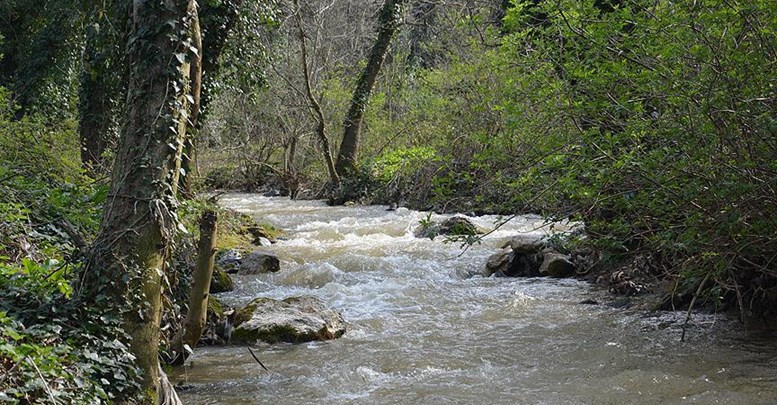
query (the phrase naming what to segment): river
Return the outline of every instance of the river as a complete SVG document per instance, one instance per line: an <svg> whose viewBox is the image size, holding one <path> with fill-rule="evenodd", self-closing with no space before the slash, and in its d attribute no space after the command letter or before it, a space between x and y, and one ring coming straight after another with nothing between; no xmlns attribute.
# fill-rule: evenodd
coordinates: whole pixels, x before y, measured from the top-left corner
<svg viewBox="0 0 777 405"><path fill-rule="evenodd" d="M763 327L743 327L722 315L693 315L686 342L679 342L684 312L649 313L578 303L594 295L590 284L570 279L469 278L465 275L482 267L496 248L518 232L548 233L550 227L538 217L518 218L486 237L482 243L463 251L458 244L413 237L412 230L429 214L405 209L390 212L379 206L328 207L321 201L297 201L246 194L223 195L221 203L285 230L286 239L263 249L281 258L280 273L235 277L236 290L218 296L226 303L239 306L259 296L278 298L302 295L316 296L343 314L349 330L341 339L307 344L260 346L254 351L269 371L262 369L243 346L198 348L186 367L174 371L172 379L185 385L179 393L186 404L677 404L777 404L777 331ZM471 218L479 227L492 228L498 217L487 216Z"/></svg>

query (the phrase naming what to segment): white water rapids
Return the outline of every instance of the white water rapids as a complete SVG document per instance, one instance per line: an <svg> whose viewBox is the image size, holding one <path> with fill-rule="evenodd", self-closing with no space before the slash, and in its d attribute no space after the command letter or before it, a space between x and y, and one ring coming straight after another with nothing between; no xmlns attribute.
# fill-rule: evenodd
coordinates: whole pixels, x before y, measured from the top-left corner
<svg viewBox="0 0 777 405"><path fill-rule="evenodd" d="M171 374L172 380L188 387L178 393L187 404L666 404L777 404L777 332L762 328L745 328L721 315L694 315L686 343L679 342L684 313L653 314L578 303L591 296L591 286L581 281L540 278L466 278L467 274L484 266L487 257L516 232L546 232L548 228L539 217L515 219L463 253L459 245L415 238L411 232L427 214L401 208L394 213L377 206L328 207L321 201L297 201L246 194L232 194L221 198L223 205L240 210L286 231L286 239L262 249L281 258L280 273L235 277L236 291L218 295L226 304L241 305L257 297L316 296L343 314L349 329L341 339L310 344L261 346L254 351L270 371L261 368L244 346L197 348L189 364ZM492 228L497 217L470 218L482 228Z"/></svg>

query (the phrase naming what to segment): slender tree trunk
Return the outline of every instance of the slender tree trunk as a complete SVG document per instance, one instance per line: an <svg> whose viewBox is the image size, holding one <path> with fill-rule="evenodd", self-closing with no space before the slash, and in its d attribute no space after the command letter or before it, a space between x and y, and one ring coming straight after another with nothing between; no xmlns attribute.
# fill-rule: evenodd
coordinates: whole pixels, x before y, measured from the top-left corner
<svg viewBox="0 0 777 405"><path fill-rule="evenodd" d="M176 366L183 364L190 353L185 349L185 345L194 348L201 337L206 321L210 285L214 269L215 241L217 226L217 214L213 211L207 210L202 215L200 225L200 235L197 261L194 271L194 277L189 297L189 305L187 313L182 329L174 338L172 346L177 354L173 362Z"/></svg>
<svg viewBox="0 0 777 405"><path fill-rule="evenodd" d="M337 173L341 178L356 171L360 145L361 129L365 110L369 102L370 96L393 37L402 19L402 5L405 0L386 0L380 12L378 20L378 36L371 50L368 61L358 80L344 124L344 132L337 159L336 168Z"/></svg>
<svg viewBox="0 0 777 405"><path fill-rule="evenodd" d="M331 183L337 186L340 182L340 176L338 175L332 155L329 139L326 132L326 127L324 113L318 100L313 93L311 82L311 76L308 65L306 39L300 8L298 0L294 0L296 21L298 26L303 73L305 84L306 95L316 118L317 124L316 132L318 136Z"/></svg>
<svg viewBox="0 0 777 405"><path fill-rule="evenodd" d="M190 23L190 34L191 46L195 48L196 52L192 51L189 69L189 84L191 96L189 114L189 120L191 124L184 140L184 147L181 162L182 174L180 182L181 196L188 199L193 197L193 187L192 183L196 165L196 139L201 128L199 119L201 106L203 44L197 4L195 0L190 0L187 12Z"/></svg>
<svg viewBox="0 0 777 405"><path fill-rule="evenodd" d="M158 358L159 328L162 305L162 280L177 222L175 213L174 172L180 158L177 148L171 148L178 136L173 130L176 99L181 95L176 93L174 83L180 83L180 62L175 55L180 46L180 37L187 3L179 0L132 0L132 31L127 43L127 57L130 68L125 123L117 150L109 196L105 204L100 231L92 247L81 293L87 304L91 300L121 314L128 345L142 371L142 393L146 402L157 402L160 398L161 375Z"/></svg>
<svg viewBox="0 0 777 405"><path fill-rule="evenodd" d="M84 70L81 77L80 84L79 110L80 114L79 127L79 133L81 145L81 161L87 172L92 173L94 169L102 165L102 155L105 149L106 124L109 120L110 104L109 106L110 95L107 91L104 79L104 60L96 48L95 40L99 30L94 24L87 27L87 35L84 53Z"/></svg>
<svg viewBox="0 0 777 405"><path fill-rule="evenodd" d="M82 164L89 174L94 174L95 170L104 164L102 155L113 139L109 135L115 124L113 116L121 89L118 85L121 75L111 69L118 65L122 53L115 44L121 42L116 26L121 26L118 16L125 15L127 8L118 3L108 8L103 5L95 6L86 29L86 38L79 92L79 131Z"/></svg>

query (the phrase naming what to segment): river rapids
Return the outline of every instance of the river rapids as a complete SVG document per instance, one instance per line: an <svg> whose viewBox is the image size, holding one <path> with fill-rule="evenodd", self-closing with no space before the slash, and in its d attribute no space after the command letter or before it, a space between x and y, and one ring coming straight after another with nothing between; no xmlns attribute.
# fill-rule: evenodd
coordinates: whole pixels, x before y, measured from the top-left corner
<svg viewBox="0 0 777 405"><path fill-rule="evenodd" d="M221 197L221 203L285 230L285 239L262 249L281 258L280 273L234 277L236 290L219 295L223 302L239 307L257 297L316 296L341 313L349 325L347 333L338 340L297 345L257 346L254 352L269 370L262 369L244 346L197 348L187 365L172 372L171 379L180 384L179 394L186 404L656 404L777 404L777 331L763 327L742 327L724 315L694 314L685 343L680 341L684 312L649 313L578 303L593 296L591 285L571 279L467 277L485 265L487 258L510 237L521 232L544 233L567 230L568 224L548 224L539 217L519 217L484 238L483 242L463 251L459 244L413 237L413 229L430 214L401 208L393 212L377 206L329 207L320 201L298 201L247 194L232 194ZM499 218L486 216L469 218L482 228L491 229Z"/></svg>

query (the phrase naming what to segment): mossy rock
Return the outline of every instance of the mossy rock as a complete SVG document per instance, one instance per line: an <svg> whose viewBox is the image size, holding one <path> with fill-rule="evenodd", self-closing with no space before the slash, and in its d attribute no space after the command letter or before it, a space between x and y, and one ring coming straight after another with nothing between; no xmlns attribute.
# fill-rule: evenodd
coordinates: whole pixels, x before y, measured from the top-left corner
<svg viewBox="0 0 777 405"><path fill-rule="evenodd" d="M225 311L223 305L217 298L213 296L208 296L208 304L207 311L208 317L212 316L221 320L224 316Z"/></svg>
<svg viewBox="0 0 777 405"><path fill-rule="evenodd" d="M274 243L282 233L280 230L268 224L259 224L253 223L244 227L242 230L243 233L252 236L252 244L259 245L262 238L266 239Z"/></svg>
<svg viewBox="0 0 777 405"><path fill-rule="evenodd" d="M320 300L310 297L292 297L282 300L276 300L268 298L258 298L236 312L234 319L234 329L231 340L234 344L252 344L260 341L268 343L300 343L312 341L333 339L342 336L346 330L342 315L329 308Z"/></svg>
<svg viewBox="0 0 777 405"><path fill-rule="evenodd" d="M427 238L434 239L437 235L450 236L471 236L484 233L480 230L467 218L460 216L455 216L440 222L427 222L418 227L414 231L414 236L421 238Z"/></svg>
<svg viewBox="0 0 777 405"><path fill-rule="evenodd" d="M227 272L219 267L215 267L213 271L209 292L212 293L218 293L232 291L234 290L234 283L232 279Z"/></svg>

